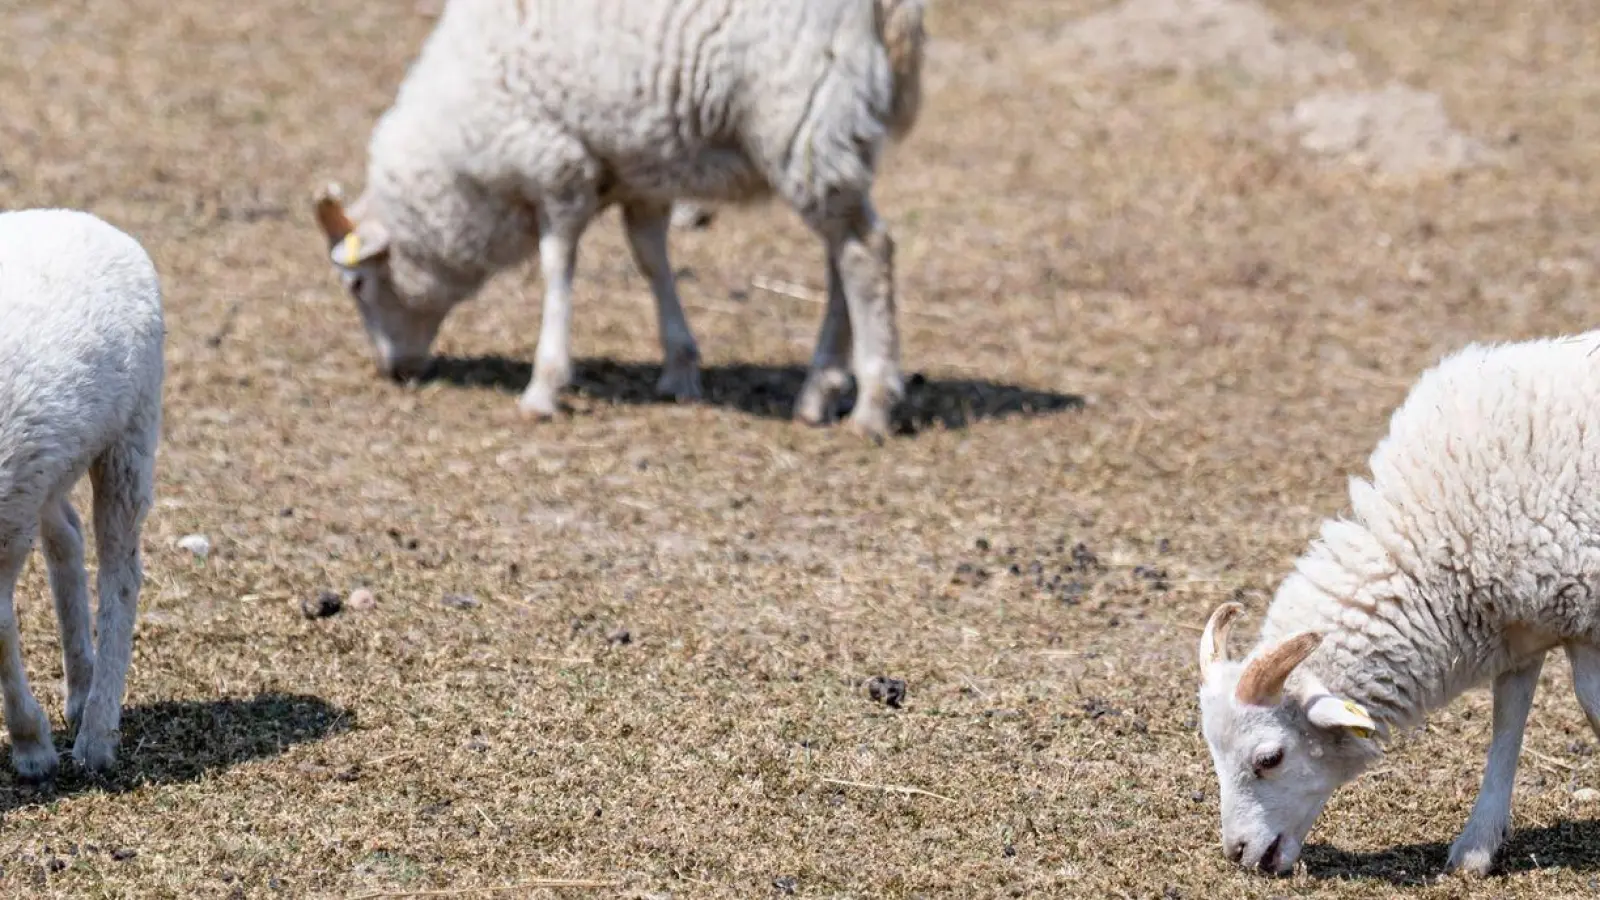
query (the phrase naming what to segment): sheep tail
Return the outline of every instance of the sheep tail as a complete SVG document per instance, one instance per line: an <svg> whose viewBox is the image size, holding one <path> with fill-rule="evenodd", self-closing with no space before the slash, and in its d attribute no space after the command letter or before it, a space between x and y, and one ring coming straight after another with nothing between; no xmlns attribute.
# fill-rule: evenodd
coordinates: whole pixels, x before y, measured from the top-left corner
<svg viewBox="0 0 1600 900"><path fill-rule="evenodd" d="M891 138L897 141L904 139L915 125L921 105L921 74L926 36L924 25L924 0L876 0L878 37L888 54L893 80L889 127Z"/></svg>

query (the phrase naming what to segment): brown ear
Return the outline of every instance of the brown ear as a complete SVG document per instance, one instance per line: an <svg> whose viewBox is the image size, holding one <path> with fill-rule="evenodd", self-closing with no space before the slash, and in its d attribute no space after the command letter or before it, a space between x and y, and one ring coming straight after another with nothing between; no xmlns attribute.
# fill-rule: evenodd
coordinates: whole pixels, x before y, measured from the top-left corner
<svg viewBox="0 0 1600 900"><path fill-rule="evenodd" d="M1233 621L1243 610L1243 606L1235 601L1221 604L1212 614L1206 625L1199 644L1199 664L1203 679L1214 663L1226 661L1228 657L1227 646L1228 635Z"/></svg>
<svg viewBox="0 0 1600 900"><path fill-rule="evenodd" d="M1236 690L1236 697L1241 703L1259 706L1270 706L1276 703L1290 673L1314 651L1321 642L1322 635L1312 632L1304 632L1287 639L1259 656L1250 663L1242 674Z"/></svg>
<svg viewBox="0 0 1600 900"><path fill-rule="evenodd" d="M338 186L331 183L319 191L315 198L314 212L319 225L327 238L330 249L335 246L357 227L345 210L341 200Z"/></svg>

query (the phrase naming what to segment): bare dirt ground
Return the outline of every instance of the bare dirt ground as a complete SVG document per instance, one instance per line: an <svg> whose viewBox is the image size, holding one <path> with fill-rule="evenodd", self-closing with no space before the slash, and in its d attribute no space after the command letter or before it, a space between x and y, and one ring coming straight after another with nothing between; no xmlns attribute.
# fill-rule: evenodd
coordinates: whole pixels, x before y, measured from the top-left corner
<svg viewBox="0 0 1600 900"><path fill-rule="evenodd" d="M887 163L878 198L898 237L905 361L916 378L903 433L881 449L785 420L820 318L821 250L783 208L724 210L711 228L675 239L687 305L708 360L709 402L688 408L649 401L658 353L650 301L608 215L585 244L574 333L582 386L567 420L534 426L514 411L537 333L537 278L510 272L446 326L444 380L407 390L380 381L308 214L309 191L328 176L359 186L366 136L431 24L411 3L22 0L0 16L0 206L63 205L91 209L145 240L165 277L170 322L167 424L120 768L103 782L71 773L38 790L0 776L0 895L11 897L353 897L500 886L499 896L738 897L1565 897L1600 890L1600 778L1564 664L1549 666L1527 741L1504 872L1480 884L1436 876L1475 793L1488 731L1486 695L1461 700L1329 805L1292 880L1237 874L1218 852L1216 789L1195 720L1194 641L1212 606L1239 595L1255 613L1345 488L1419 369L1462 343L1594 326L1600 138L1600 37L1584 4L1397 2L934 1L926 117ZM32 566L19 598L29 666L59 719L59 660L41 566ZM365 586L376 605L308 621L300 602ZM204 560L174 545L192 532L214 544ZM609 884L546 890L538 878Z"/></svg>

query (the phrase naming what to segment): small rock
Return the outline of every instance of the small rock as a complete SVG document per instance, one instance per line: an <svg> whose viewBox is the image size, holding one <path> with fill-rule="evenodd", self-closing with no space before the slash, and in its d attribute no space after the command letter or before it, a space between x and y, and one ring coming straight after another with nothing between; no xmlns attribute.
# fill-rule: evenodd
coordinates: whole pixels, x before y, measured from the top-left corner
<svg viewBox="0 0 1600 900"><path fill-rule="evenodd" d="M208 537L203 534L196 533L181 537L176 543L176 548L190 552L198 559L205 559L210 553L212 546Z"/></svg>
<svg viewBox="0 0 1600 900"><path fill-rule="evenodd" d="M112 860L121 862L133 859L137 856L137 850L130 848L121 848L111 851L110 856Z"/></svg>
<svg viewBox="0 0 1600 900"><path fill-rule="evenodd" d="M480 605L480 601L475 596L468 594L451 593L443 595L441 602L447 607L460 610L466 610L476 608Z"/></svg>
<svg viewBox="0 0 1600 900"><path fill-rule="evenodd" d="M343 602L339 595L333 591L323 590L314 598L306 598L301 601L300 608L303 615L309 619L329 617L337 614L342 611Z"/></svg>
<svg viewBox="0 0 1600 900"><path fill-rule="evenodd" d="M1592 788L1581 788L1573 792L1573 799L1581 803L1591 803L1600 801L1600 790Z"/></svg>
<svg viewBox="0 0 1600 900"><path fill-rule="evenodd" d="M895 709L901 708L906 692L906 683L903 679L874 676L867 684L869 698Z"/></svg>
<svg viewBox="0 0 1600 900"><path fill-rule="evenodd" d="M373 591L364 587L353 590L345 601L345 606L352 610L359 611L372 610L376 605L376 597Z"/></svg>
<svg viewBox="0 0 1600 900"><path fill-rule="evenodd" d="M1200 803L1204 802L1205 796L1203 791L1193 791L1190 795L1190 800L1195 803Z"/></svg>
<svg viewBox="0 0 1600 900"><path fill-rule="evenodd" d="M779 892L785 894L795 894L798 888L798 879L792 876L781 876L774 879L772 883L774 888Z"/></svg>
<svg viewBox="0 0 1600 900"><path fill-rule="evenodd" d="M632 640L631 633L627 627L619 627L608 635L607 639L609 643L617 645L625 645L630 644Z"/></svg>

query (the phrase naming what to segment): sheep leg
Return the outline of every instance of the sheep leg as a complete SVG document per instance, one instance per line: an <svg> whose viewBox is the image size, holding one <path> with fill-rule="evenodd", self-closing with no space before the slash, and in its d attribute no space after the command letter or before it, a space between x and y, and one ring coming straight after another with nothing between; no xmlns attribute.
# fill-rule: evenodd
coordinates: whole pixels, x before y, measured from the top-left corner
<svg viewBox="0 0 1600 900"><path fill-rule="evenodd" d="M142 578L140 539L143 524L153 499L154 465L158 423L152 422L105 450L90 467L94 505L94 529L98 554L98 644L91 685L72 752L77 763L93 771L105 771L112 767L119 738L120 719Z"/></svg>
<svg viewBox="0 0 1600 900"><path fill-rule="evenodd" d="M880 442L888 433L891 411L905 393L899 369L899 342L895 318L895 303L893 277L893 240L869 204L864 201L853 213L831 220L824 233L828 241L830 257L836 259L851 324L852 363L857 385L857 399L849 424L857 431Z"/></svg>
<svg viewBox="0 0 1600 900"><path fill-rule="evenodd" d="M80 722L91 684L94 662L88 589L84 558L84 542L82 524L68 498L62 497L47 505L41 517L41 537L57 618L64 663L67 720L75 728Z"/></svg>
<svg viewBox="0 0 1600 900"><path fill-rule="evenodd" d="M1450 849L1447 866L1451 870L1476 875L1486 874L1492 866L1495 854L1509 833L1511 804L1516 769L1526 723L1537 687L1543 660L1542 656L1519 669L1501 674L1493 684L1493 732L1481 788L1465 827Z"/></svg>
<svg viewBox="0 0 1600 900"><path fill-rule="evenodd" d="M660 340L663 351L663 371L656 387L658 393L681 401L698 399L701 395L699 351L682 307L668 253L668 234L673 207L640 202L624 206L623 218L634 261L640 273L649 280L657 311Z"/></svg>
<svg viewBox="0 0 1600 900"><path fill-rule="evenodd" d="M545 283L541 328L536 351L533 379L518 401L521 411L537 418L552 418L558 411L557 397L571 380L570 332L572 305L572 284L576 266L579 239L588 221L589 213L572 211L559 215L541 208L539 250L541 270Z"/></svg>
<svg viewBox="0 0 1600 900"><path fill-rule="evenodd" d="M808 424L819 425L831 422L835 417L838 396L849 383L849 359L852 343L852 332L845 291L836 256L831 251L828 255L828 302L808 375L796 402L796 417Z"/></svg>
<svg viewBox="0 0 1600 900"><path fill-rule="evenodd" d="M57 766L57 758L48 717L34 695L26 677L14 604L15 585L32 545L33 533L19 531L0 538L0 690L3 694L3 711L12 746L12 766L22 780L35 781L50 778Z"/></svg>
<svg viewBox="0 0 1600 900"><path fill-rule="evenodd" d="M1575 693L1592 730L1600 738L1600 647L1589 645L1567 645L1565 649L1571 666Z"/></svg>

